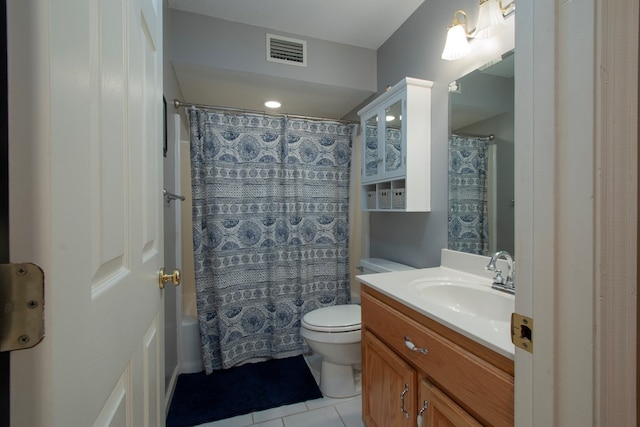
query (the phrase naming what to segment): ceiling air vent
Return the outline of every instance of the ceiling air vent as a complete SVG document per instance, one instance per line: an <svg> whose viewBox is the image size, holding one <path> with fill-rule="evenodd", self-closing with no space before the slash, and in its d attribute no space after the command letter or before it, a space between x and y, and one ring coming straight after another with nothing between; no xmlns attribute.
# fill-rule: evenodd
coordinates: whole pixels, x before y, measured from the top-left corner
<svg viewBox="0 0 640 427"><path fill-rule="evenodd" d="M267 61L276 62L306 67L307 63L306 62L306 41L294 39L286 37L267 34L266 44L267 50Z"/></svg>

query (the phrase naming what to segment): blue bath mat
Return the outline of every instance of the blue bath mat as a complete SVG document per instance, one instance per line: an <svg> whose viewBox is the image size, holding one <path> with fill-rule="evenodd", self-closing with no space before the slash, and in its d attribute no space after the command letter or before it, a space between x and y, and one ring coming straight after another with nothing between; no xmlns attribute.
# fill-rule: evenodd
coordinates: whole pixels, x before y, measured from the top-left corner
<svg viewBox="0 0 640 427"><path fill-rule="evenodd" d="M204 373L186 374L179 375L166 423L166 427L190 427L209 422L290 404L321 398L322 395L302 355L284 359L274 359L263 362L243 365L225 370L215 371L210 376Z"/></svg>

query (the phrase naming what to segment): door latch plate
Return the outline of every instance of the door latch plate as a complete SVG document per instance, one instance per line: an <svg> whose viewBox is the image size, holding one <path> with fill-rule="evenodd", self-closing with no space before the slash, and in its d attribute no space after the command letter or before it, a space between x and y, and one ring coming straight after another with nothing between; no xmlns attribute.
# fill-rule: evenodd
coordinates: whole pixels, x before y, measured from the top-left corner
<svg viewBox="0 0 640 427"><path fill-rule="evenodd" d="M531 353L533 353L533 343L532 339L533 331L533 319L516 313L512 313L511 320L511 336L512 342L515 346Z"/></svg>
<svg viewBox="0 0 640 427"><path fill-rule="evenodd" d="M44 273L37 265L29 263L21 264L0 264L0 352L31 348L40 342L44 336Z"/></svg>

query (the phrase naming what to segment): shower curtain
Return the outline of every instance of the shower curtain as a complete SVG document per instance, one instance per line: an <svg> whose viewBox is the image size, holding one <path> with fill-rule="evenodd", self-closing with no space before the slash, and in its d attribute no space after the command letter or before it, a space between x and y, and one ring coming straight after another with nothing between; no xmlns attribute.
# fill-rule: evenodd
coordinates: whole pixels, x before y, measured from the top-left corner
<svg viewBox="0 0 640 427"><path fill-rule="evenodd" d="M489 247L488 200L487 176L488 160L487 154L489 139L485 137L464 137L456 135L452 135L449 141L449 186L448 247L453 250L480 255L487 255Z"/></svg>
<svg viewBox="0 0 640 427"><path fill-rule="evenodd" d="M349 302L348 212L349 168L353 127L343 124L248 114L234 115L191 109L190 116L194 251L195 259L196 296L204 365L207 373L251 361L297 354L304 349L299 332L301 319L306 312L322 307Z"/></svg>

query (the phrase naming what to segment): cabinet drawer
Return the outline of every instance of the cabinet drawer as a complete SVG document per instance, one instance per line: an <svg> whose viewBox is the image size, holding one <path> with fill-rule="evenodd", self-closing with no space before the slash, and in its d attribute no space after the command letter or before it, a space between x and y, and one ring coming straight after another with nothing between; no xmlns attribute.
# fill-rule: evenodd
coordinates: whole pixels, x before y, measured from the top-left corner
<svg viewBox="0 0 640 427"><path fill-rule="evenodd" d="M416 322L403 314L363 292L362 299L362 327L371 331L428 378L461 406L485 424L496 426L513 426L514 386L513 377L463 348L441 335ZM410 350L405 343L405 336L418 348L426 348L427 354Z"/></svg>

